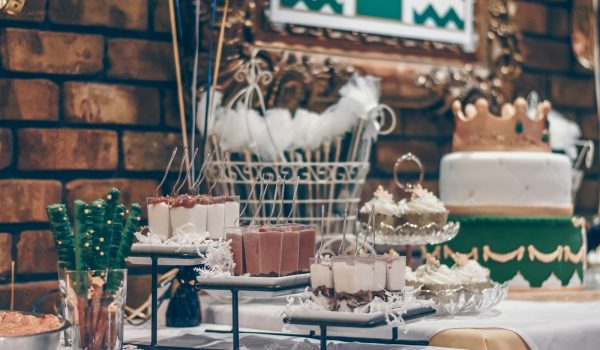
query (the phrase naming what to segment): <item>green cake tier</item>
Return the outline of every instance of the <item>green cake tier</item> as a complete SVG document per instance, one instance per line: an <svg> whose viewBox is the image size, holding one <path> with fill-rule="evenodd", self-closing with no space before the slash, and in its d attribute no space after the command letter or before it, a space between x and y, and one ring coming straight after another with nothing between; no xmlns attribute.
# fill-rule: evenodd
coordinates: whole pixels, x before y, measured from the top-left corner
<svg viewBox="0 0 600 350"><path fill-rule="evenodd" d="M554 274L562 286L567 286L577 277L583 282L583 266L586 249L582 228L583 220L558 217L502 217L480 216L452 216L448 220L461 222L461 228L456 238L449 242L427 248L430 253L437 255L441 262L450 266L455 263L451 256L453 252L468 254L490 270L492 279L498 282L511 281L519 272L531 287L540 287Z"/></svg>

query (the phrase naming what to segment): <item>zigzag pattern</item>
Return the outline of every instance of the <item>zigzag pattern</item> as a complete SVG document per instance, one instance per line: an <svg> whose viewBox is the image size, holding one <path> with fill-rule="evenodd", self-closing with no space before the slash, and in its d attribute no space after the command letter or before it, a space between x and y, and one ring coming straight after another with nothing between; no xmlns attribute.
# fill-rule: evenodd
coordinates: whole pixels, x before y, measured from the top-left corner
<svg viewBox="0 0 600 350"><path fill-rule="evenodd" d="M428 5L426 9L420 14L415 10L413 10L414 20L415 24L425 24L428 19L432 19L437 27L443 28L447 27L448 23L454 22L458 29L463 30L464 28L464 22L457 14L453 8L450 8L446 14L441 18L432 5Z"/></svg>
<svg viewBox="0 0 600 350"><path fill-rule="evenodd" d="M324 6L328 5L332 8L335 13L342 13L343 9L343 5L339 3L335 0L281 0L281 5L284 7L294 8L298 3L304 3L309 10L314 11L320 11Z"/></svg>

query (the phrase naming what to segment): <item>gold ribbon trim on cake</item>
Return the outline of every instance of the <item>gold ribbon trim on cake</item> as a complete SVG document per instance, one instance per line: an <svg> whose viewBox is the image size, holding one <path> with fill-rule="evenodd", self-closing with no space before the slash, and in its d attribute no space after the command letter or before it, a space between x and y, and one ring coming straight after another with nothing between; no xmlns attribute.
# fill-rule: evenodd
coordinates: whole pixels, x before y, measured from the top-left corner
<svg viewBox="0 0 600 350"><path fill-rule="evenodd" d="M558 246L554 252L550 253L543 253L537 250L533 245L529 245L528 248L529 258L531 261L538 260L547 263L553 262L557 260L561 262L564 249L563 246Z"/></svg>
<svg viewBox="0 0 600 350"><path fill-rule="evenodd" d="M483 257L484 261L488 261L490 259L497 262L504 263L516 259L520 262L523 258L525 251L525 247L521 246L515 250L511 252L502 254L500 253L496 253L492 252L489 246L485 245L483 248Z"/></svg>
<svg viewBox="0 0 600 350"><path fill-rule="evenodd" d="M469 259L478 260L479 256L479 252L477 247L473 247L469 253L460 253L466 255ZM443 250L444 259L447 259L452 257L455 253L448 245L444 245ZM438 254L438 259L439 257L439 248L436 253ZM438 248L437 246L436 249Z"/></svg>
<svg viewBox="0 0 600 350"><path fill-rule="evenodd" d="M570 247L568 246L564 246L564 259L565 261L569 261L573 263L579 263L584 261L586 257L585 245L584 247L583 244L579 251L575 254L573 254Z"/></svg>

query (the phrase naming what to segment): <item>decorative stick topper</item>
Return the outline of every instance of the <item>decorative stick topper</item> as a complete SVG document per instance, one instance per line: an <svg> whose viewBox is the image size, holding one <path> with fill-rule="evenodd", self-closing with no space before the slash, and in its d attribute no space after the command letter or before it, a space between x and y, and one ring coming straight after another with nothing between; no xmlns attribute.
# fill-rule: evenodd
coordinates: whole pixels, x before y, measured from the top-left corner
<svg viewBox="0 0 600 350"><path fill-rule="evenodd" d="M409 153L405 154L398 159L395 164L393 170L394 181L399 188L408 192L412 191L416 187L421 185L424 179L424 168L419 158L409 152ZM414 185L411 183L404 183L400 181L399 177L400 167L404 162L414 162L418 166L419 170L419 178L416 185Z"/></svg>

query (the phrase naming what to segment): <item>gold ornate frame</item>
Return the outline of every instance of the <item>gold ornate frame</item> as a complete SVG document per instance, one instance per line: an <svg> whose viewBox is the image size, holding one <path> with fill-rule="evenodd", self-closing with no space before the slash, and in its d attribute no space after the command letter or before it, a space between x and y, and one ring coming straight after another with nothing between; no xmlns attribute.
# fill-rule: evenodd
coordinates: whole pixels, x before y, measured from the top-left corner
<svg viewBox="0 0 600 350"><path fill-rule="evenodd" d="M262 65L273 73L274 80L264 87L267 105L294 109L300 106L318 111L337 100L337 89L356 71L381 77L383 97L387 103L397 107L447 109L453 99L469 99L476 96L487 96L492 104L501 103L504 99L505 83L520 75L522 58L519 47L519 33L512 19L511 0L477 0L475 25L480 37L477 49L474 53L466 53L457 45L388 37L376 35L293 25L277 26L270 21L267 12L269 0L230 0L225 31L225 38L219 83L220 90L224 92L225 101L240 89L233 75L244 60L257 51ZM219 1L216 24L210 27L211 1L202 0L201 24L203 33L202 44L205 54L208 50L210 37L215 43L218 37L220 20L224 10L223 1ZM207 77L205 70L200 72L200 77Z"/></svg>

